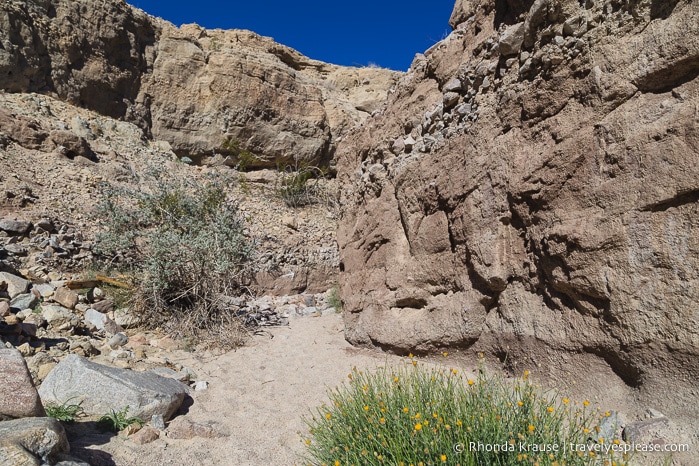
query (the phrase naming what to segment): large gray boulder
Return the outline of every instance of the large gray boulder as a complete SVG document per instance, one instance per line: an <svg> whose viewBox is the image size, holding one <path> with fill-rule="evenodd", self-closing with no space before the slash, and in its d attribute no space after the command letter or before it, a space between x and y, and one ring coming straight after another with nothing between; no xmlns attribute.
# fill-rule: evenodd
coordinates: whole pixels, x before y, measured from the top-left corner
<svg viewBox="0 0 699 466"><path fill-rule="evenodd" d="M25 418L11 421L0 422L0 463L4 466L28 466L48 464L52 464L64 454L68 453L70 448L65 431L60 422L52 418Z"/></svg>
<svg viewBox="0 0 699 466"><path fill-rule="evenodd" d="M2 348L0 352L0 420L28 417L45 416L44 410L24 359L18 350Z"/></svg>
<svg viewBox="0 0 699 466"><path fill-rule="evenodd" d="M150 373L119 369L98 364L73 354L63 359L48 375L38 391L43 402L61 404L69 400L73 403L79 403L88 415L104 415L112 410L121 411L128 407L128 416L136 416L146 420L159 413L167 420L177 411L189 389L182 383Z"/></svg>

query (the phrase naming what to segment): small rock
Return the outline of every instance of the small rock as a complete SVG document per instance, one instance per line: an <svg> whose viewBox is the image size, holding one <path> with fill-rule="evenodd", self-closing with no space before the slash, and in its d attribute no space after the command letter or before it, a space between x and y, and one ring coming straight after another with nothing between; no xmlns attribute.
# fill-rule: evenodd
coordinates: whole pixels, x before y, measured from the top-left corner
<svg viewBox="0 0 699 466"><path fill-rule="evenodd" d="M443 106L445 109L449 109L455 105L458 101L460 97L459 93L453 92L449 92L443 95Z"/></svg>
<svg viewBox="0 0 699 466"><path fill-rule="evenodd" d="M128 343L128 338L125 334L121 333L116 333L109 341L107 345L113 349L120 347Z"/></svg>
<svg viewBox="0 0 699 466"><path fill-rule="evenodd" d="M5 232L12 236L16 235L23 236L28 233L32 226L31 222L25 220L19 219L8 218L0 219L0 230Z"/></svg>
<svg viewBox="0 0 699 466"><path fill-rule="evenodd" d="M118 433L119 437L126 438L131 436L138 432L142 428L136 423L129 425Z"/></svg>
<svg viewBox="0 0 699 466"><path fill-rule="evenodd" d="M27 309L33 309L39 302L39 298L32 293L27 293L18 295L10 301L10 308L16 311L21 311Z"/></svg>
<svg viewBox="0 0 699 466"><path fill-rule="evenodd" d="M208 438L218 438L223 437L226 435L218 431L208 424L196 423L182 417L178 417L169 424L166 433L168 438L175 439L190 439L195 437Z"/></svg>
<svg viewBox="0 0 699 466"><path fill-rule="evenodd" d="M23 343L23 344L17 347L16 349L25 357L29 357L33 355L34 353L34 349L28 344L30 343Z"/></svg>
<svg viewBox="0 0 699 466"><path fill-rule="evenodd" d="M208 382L204 381L197 381L194 386L194 390L197 391L203 391L208 390Z"/></svg>
<svg viewBox="0 0 699 466"><path fill-rule="evenodd" d="M78 295L76 292L64 287L58 287L54 293L53 300L68 309L74 309L78 302Z"/></svg>
<svg viewBox="0 0 699 466"><path fill-rule="evenodd" d="M669 420L663 416L658 418L654 418L644 421L640 421L632 423L626 425L622 433L622 437L626 442L636 444L651 444L655 439L665 438L669 436L667 431L670 425Z"/></svg>
<svg viewBox="0 0 699 466"><path fill-rule="evenodd" d="M446 93L453 92L457 92L457 93L462 90L462 85L463 87L461 80L455 77L456 78L453 78L444 85L443 91Z"/></svg>
<svg viewBox="0 0 699 466"><path fill-rule="evenodd" d="M9 315L10 313L10 306L8 302L6 301L0 301L0 317L4 317Z"/></svg>
<svg viewBox="0 0 699 466"><path fill-rule="evenodd" d="M76 327L80 324L80 318L68 309L58 305L42 305L42 315L50 327L59 329L60 330L67 330Z"/></svg>
<svg viewBox="0 0 699 466"><path fill-rule="evenodd" d="M498 46L500 54L506 57L517 55L521 49L524 38L524 23L522 22L509 27L504 32L500 38L499 44Z"/></svg>
<svg viewBox="0 0 699 466"><path fill-rule="evenodd" d="M92 303L94 303L98 301L101 301L105 297L104 293L102 289L98 287L95 287L88 291L87 296L88 301Z"/></svg>
<svg viewBox="0 0 699 466"><path fill-rule="evenodd" d="M94 328L99 331L104 330L106 324L109 319L106 315L92 308L90 308L85 312L84 319L86 325Z"/></svg>
<svg viewBox="0 0 699 466"><path fill-rule="evenodd" d="M151 426L156 429L160 430L164 430L165 428L165 423L162 415L158 414L152 416L151 421Z"/></svg>
<svg viewBox="0 0 699 466"><path fill-rule="evenodd" d="M7 292L10 298L11 299L21 294L26 293L29 287L30 283L29 281L21 277L16 276L6 272L0 272L0 284L6 283L7 287Z"/></svg>
<svg viewBox="0 0 699 466"><path fill-rule="evenodd" d="M139 445L149 444L156 440L158 440L160 436L160 433L157 427L145 426L132 436L130 440ZM163 424L163 430L164 428L164 422Z"/></svg>
<svg viewBox="0 0 699 466"><path fill-rule="evenodd" d="M92 308L99 312L104 314L108 313L112 311L114 307L114 301L110 299L103 299L103 300L96 302L92 304Z"/></svg>
<svg viewBox="0 0 699 466"><path fill-rule="evenodd" d="M404 141L402 137L398 137L393 143L391 147L391 152L396 155L399 155L404 151L405 147Z"/></svg>

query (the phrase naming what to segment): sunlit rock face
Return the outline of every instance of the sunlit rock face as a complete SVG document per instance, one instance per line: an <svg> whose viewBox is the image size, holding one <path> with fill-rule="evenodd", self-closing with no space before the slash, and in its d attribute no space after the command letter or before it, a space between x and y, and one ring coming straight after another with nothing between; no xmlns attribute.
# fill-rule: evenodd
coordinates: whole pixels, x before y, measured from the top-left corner
<svg viewBox="0 0 699 466"><path fill-rule="evenodd" d="M168 141L176 153L198 161L206 157L235 155L243 148L256 156L246 162L249 167L294 163L328 164L332 157L335 141L349 128L362 121L382 104L401 73L383 69L342 67L309 59L292 49L249 31L207 30L196 25L174 26L118 0L96 3L92 0L57 1L17 1L0 4L0 88L10 92L31 92L48 93L111 117L124 119L139 125L147 136Z"/></svg>
<svg viewBox="0 0 699 466"><path fill-rule="evenodd" d="M699 6L694 2L647 2L509 1L459 0L450 19L454 32L415 60L382 113L370 119L339 144L337 152L343 209L338 235L341 252L341 294L345 302L346 335L350 342L403 352L435 349L444 346L469 348L499 355L535 357L544 367L565 367L570 354L582 354L607 366L623 384L652 393L668 392L663 378L672 376L687 390L678 390L678 399L689 395L699 373L699 317L696 304L699 300L699 134L698 130Z"/></svg>

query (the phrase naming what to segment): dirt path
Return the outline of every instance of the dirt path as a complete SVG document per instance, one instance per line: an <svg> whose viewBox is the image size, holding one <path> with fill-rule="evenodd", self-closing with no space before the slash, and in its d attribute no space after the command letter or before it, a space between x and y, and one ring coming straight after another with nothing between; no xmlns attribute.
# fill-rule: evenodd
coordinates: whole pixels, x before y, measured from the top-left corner
<svg viewBox="0 0 699 466"><path fill-rule="evenodd" d="M288 328L274 328L270 331L274 337L256 336L251 345L223 355L205 360L189 353L176 352L171 359L195 370L199 379L209 381L209 390L192 393L194 402L184 417L194 422L210 424L218 431L228 433L227 437L209 439L199 438L188 440L159 439L150 444L139 446L128 440L96 434L82 435L71 442L74 454L96 465L232 465L286 465L301 464L300 457L304 449L298 431L305 430L301 416L327 400L327 387L334 387L346 380L348 374L355 365L360 369L371 369L386 363L402 363L397 357L351 347L344 339L341 315L336 314L322 317L307 317L293 320Z"/></svg>

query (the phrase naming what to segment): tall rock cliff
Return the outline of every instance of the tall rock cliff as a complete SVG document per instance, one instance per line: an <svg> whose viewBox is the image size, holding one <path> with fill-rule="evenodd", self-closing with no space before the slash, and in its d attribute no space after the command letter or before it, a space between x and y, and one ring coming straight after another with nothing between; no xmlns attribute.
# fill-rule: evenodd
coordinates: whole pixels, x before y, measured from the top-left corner
<svg viewBox="0 0 699 466"><path fill-rule="evenodd" d="M459 0L451 18L452 34L416 59L389 99L388 107L343 140L337 151L343 209L338 235L341 252L341 294L345 302L346 337L353 343L404 351L427 351L441 347L463 347L513 358L533 355L548 364L565 365L569 354L585 354L606 364L628 386L667 391L663 376L674 376L678 386L690 386L699 376L699 38L699 3L690 1ZM692 392L678 390L678 398Z"/></svg>
<svg viewBox="0 0 699 466"><path fill-rule="evenodd" d="M209 31L193 24L177 28L165 21L154 18L120 0L97 2L93 0L14 0L0 3L0 88L6 91L50 93L70 102L114 118L120 118L138 124L150 138L168 141L176 153L196 160L216 154L233 155L242 148L257 156L247 162L249 166L272 166L304 160L309 163L327 163L331 159L335 142L349 128L362 121L382 104L401 73L381 69L340 67L309 59L292 49L248 31Z"/></svg>

